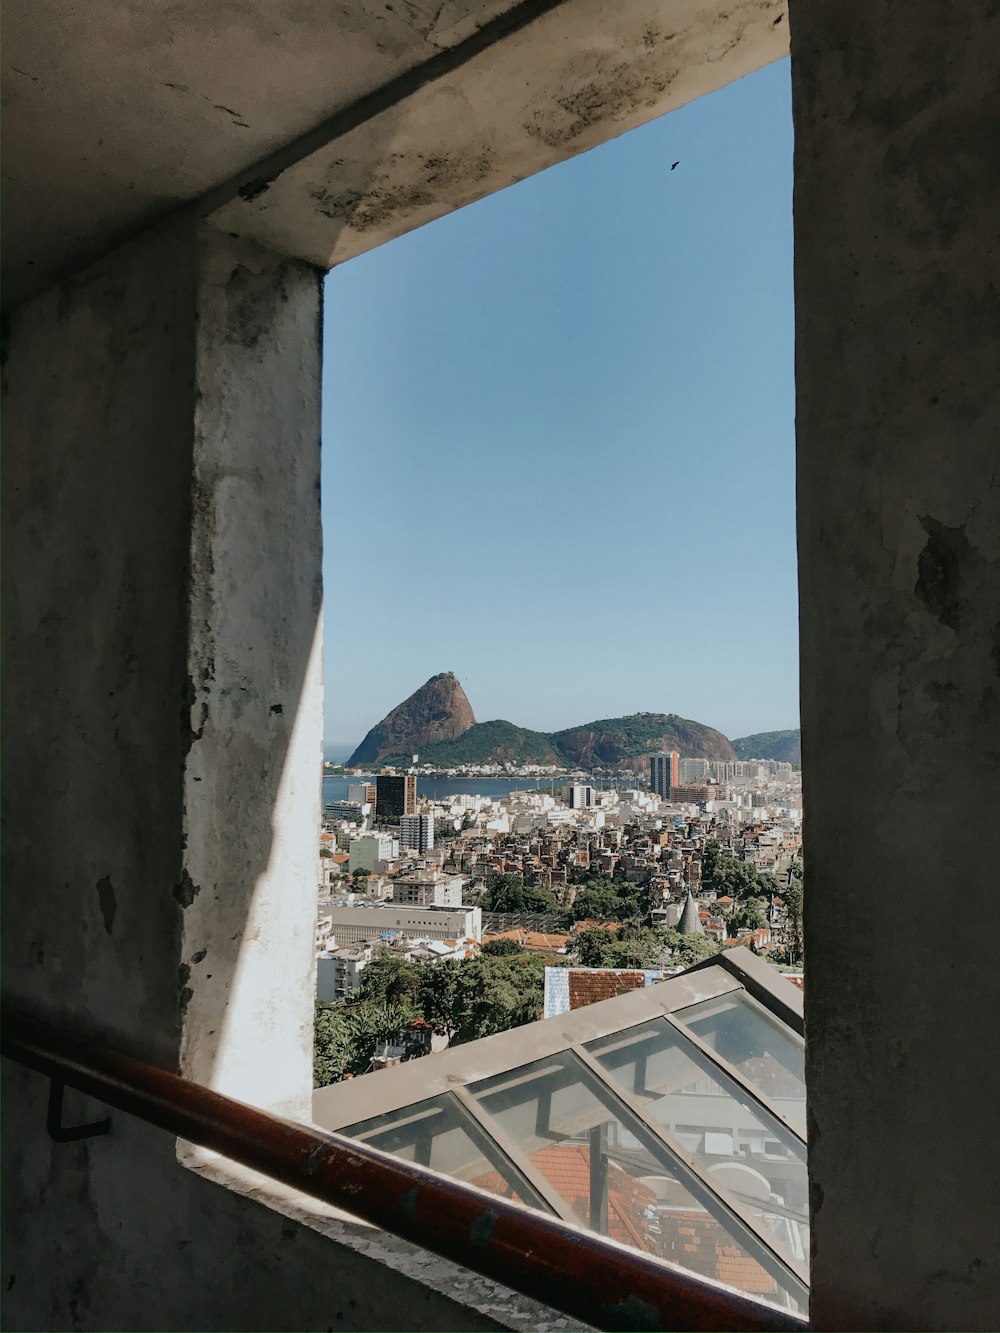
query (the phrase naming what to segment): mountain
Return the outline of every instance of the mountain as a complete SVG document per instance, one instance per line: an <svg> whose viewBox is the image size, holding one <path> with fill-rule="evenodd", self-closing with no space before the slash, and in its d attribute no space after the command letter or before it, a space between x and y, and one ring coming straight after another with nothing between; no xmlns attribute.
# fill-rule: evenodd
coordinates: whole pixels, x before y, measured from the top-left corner
<svg viewBox="0 0 1000 1333"><path fill-rule="evenodd" d="M486 763L545 764L557 765L566 763L564 757L554 748L551 737L544 733L520 727L506 720L494 720L474 725L457 738L425 747L420 753L420 762L444 768ZM386 762L402 766L410 762L410 753L386 756Z"/></svg>
<svg viewBox="0 0 1000 1333"><path fill-rule="evenodd" d="M675 749L683 756L728 759L736 757L725 735L705 725L673 714L647 713L604 719L554 733L534 731L500 719L477 724L460 683L451 672L434 677L372 729L348 761L348 767L379 764L408 765L414 753L419 753L421 763L443 768L492 763L531 763L561 765L570 768L629 768L656 750Z"/></svg>
<svg viewBox="0 0 1000 1333"><path fill-rule="evenodd" d="M738 759L771 759L782 762L789 762L796 766L801 766L800 729L787 730L759 733L732 740L732 746Z"/></svg>
<svg viewBox="0 0 1000 1333"><path fill-rule="evenodd" d="M661 750L677 750L682 756L718 759L732 759L736 757L728 739L720 732L700 723L669 714L641 713L617 718L604 719L555 733L549 738L570 766L587 768L595 764L606 767L626 767L653 752Z"/></svg>
<svg viewBox="0 0 1000 1333"><path fill-rule="evenodd" d="M451 742L476 725L476 719L461 684L451 671L434 676L372 728L347 762L348 768L379 763L390 755L405 755L408 763L411 755L443 742Z"/></svg>

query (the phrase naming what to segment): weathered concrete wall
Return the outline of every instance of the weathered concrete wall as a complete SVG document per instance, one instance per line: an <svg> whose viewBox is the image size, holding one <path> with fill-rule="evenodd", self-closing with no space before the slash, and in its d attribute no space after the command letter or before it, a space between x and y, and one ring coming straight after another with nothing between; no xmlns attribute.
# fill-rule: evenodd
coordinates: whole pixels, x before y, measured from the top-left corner
<svg viewBox="0 0 1000 1333"><path fill-rule="evenodd" d="M265 1105L307 1106L310 1088L312 925L319 798L321 699L314 648L320 607L319 462L320 275L308 266L280 259L185 219L109 256L74 282L23 307L12 321L5 372L5 509L4 982L6 992L36 1012ZM85 1296L103 1250L116 1235L129 1245L128 1180L143 1179L157 1224L169 1230L197 1187L165 1137L147 1162L130 1152L131 1132L118 1127L113 1142L54 1150L28 1183L18 1155L45 1130L18 1102L21 1080L10 1078L5 1124L18 1149L5 1192L15 1230L6 1250L10 1264L28 1270L15 1303L27 1326L46 1326L38 1306L53 1244L59 1245L65 1282L44 1299L56 1301L55 1325L100 1327L105 1319ZM162 1318L144 1305L137 1278L134 1307L122 1305L118 1320ZM80 1188L64 1192L68 1156L77 1164ZM87 1197L100 1188L109 1196L96 1218ZM156 1257L138 1250L129 1261L134 1274Z"/></svg>
<svg viewBox="0 0 1000 1333"><path fill-rule="evenodd" d="M189 662L190 738L185 781L182 1002L185 1013L182 1071L193 1080L279 1113L309 1119L311 1094L315 916L322 767L320 448L319 420L321 353L319 273L307 266L213 232L200 252L196 357Z"/></svg>
<svg viewBox="0 0 1000 1333"><path fill-rule="evenodd" d="M116 1112L111 1135L69 1144L54 1144L45 1134L46 1081L17 1065L4 1061L4 1151L3 1328L22 1330L87 1329L116 1333L137 1330L373 1330L484 1330L512 1327L504 1315L503 1289L491 1283L499 1320L479 1311L457 1285L454 1300L435 1288L434 1275L447 1275L451 1266L424 1254L422 1264L430 1281L414 1281L407 1270L420 1270L419 1252L401 1243L395 1266L363 1253L363 1237L351 1249L318 1230L178 1165L171 1137ZM106 1113L98 1104L69 1091L66 1097L66 1119L73 1123ZM524 1315L513 1327L533 1328Z"/></svg>
<svg viewBox="0 0 1000 1333"><path fill-rule="evenodd" d="M5 371L5 465L4 988L38 1014L260 1105L309 1116L321 724L319 466L320 274L184 218L101 261L72 284L34 299L12 320ZM4 1327L22 1329L560 1329L542 1308L406 1244L258 1186L250 1197L181 1164L174 1139L115 1112L111 1136L57 1145L45 1133L46 1080L4 1062ZM80 1123L105 1114L97 1104L68 1092L66 1122Z"/></svg>
<svg viewBox="0 0 1000 1333"><path fill-rule="evenodd" d="M9 541L6 565L7 697L5 819L5 984L11 994L160 1062L197 1078L260 1105L306 1110L311 1089L312 944L322 733L319 639L321 548L319 496L320 274L187 219L103 260L74 284L39 297L14 317L6 373L5 439Z"/></svg>
<svg viewBox="0 0 1000 1333"><path fill-rule="evenodd" d="M179 1037L178 974L182 911L177 899L182 869L183 771L188 744L185 692L195 377L194 320L198 279L196 234L190 225L161 231L18 311L11 322L4 373L4 607L5 715L3 757L3 950L5 991L44 1016L69 1019L166 1066L176 1066Z"/></svg>
<svg viewBox="0 0 1000 1333"><path fill-rule="evenodd" d="M791 12L795 137L795 235L803 752L808 826L806 1010L814 1241L812 1320L821 1329L987 1329L1000 1320L1000 1199L995 1097L1000 979L992 928L1000 841L1000 693L1000 527L998 509L1000 318L997 305L1000 111L995 82L1000 36L996 6L842 5L836 0L807 0Z"/></svg>

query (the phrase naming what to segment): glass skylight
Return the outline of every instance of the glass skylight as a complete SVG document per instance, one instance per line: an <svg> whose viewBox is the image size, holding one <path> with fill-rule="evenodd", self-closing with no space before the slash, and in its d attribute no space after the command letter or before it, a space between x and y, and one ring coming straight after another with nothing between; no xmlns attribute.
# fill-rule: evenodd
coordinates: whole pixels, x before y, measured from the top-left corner
<svg viewBox="0 0 1000 1333"><path fill-rule="evenodd" d="M808 1227L803 1056L800 992L743 949L729 952L725 966L704 966L638 991L317 1091L313 1098L316 1123L467 1183L546 1212L770 1303L804 1313L807 1302Z"/></svg>
<svg viewBox="0 0 1000 1333"><path fill-rule="evenodd" d="M804 1135L806 1127L805 1112L804 1041L744 991L738 991L719 999L705 1002L677 1012L676 1019L749 1082L758 1094L769 1100Z"/></svg>

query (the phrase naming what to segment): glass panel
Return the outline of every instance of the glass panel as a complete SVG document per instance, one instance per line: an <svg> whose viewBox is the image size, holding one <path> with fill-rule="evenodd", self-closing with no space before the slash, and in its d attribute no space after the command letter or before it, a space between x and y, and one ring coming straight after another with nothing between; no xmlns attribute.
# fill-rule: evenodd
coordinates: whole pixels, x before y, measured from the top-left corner
<svg viewBox="0 0 1000 1333"><path fill-rule="evenodd" d="M803 1263L809 1259L806 1156L803 1144L665 1020L658 1020L588 1043L586 1048L625 1092L645 1102L647 1111L683 1149L707 1169L708 1175L755 1214L776 1247Z"/></svg>
<svg viewBox="0 0 1000 1333"><path fill-rule="evenodd" d="M495 1194L551 1212L542 1199L454 1097L446 1094L343 1128L340 1133L405 1160L490 1191Z"/></svg>
<svg viewBox="0 0 1000 1333"><path fill-rule="evenodd" d="M694 1033L740 1073L750 1084L778 1107L804 1137L806 1130L804 1065L804 1041L743 991L735 991L717 999L705 1001L674 1013L673 1017Z"/></svg>
<svg viewBox="0 0 1000 1333"><path fill-rule="evenodd" d="M466 1089L565 1201L582 1225L767 1301L802 1310L805 1291L711 1192L698 1185L656 1139L571 1051L477 1082Z"/></svg>

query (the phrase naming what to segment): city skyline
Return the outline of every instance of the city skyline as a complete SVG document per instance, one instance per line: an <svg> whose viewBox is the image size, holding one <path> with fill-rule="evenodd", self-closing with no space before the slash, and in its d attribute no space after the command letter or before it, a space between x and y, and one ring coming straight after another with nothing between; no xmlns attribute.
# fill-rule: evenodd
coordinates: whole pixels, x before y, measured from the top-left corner
<svg viewBox="0 0 1000 1333"><path fill-rule="evenodd" d="M791 247L791 135L788 63L782 61L688 107L353 260L327 278L324 437L327 747L348 753L377 721L433 674L451 669L460 678L479 720L502 718L543 732L635 712L673 712L735 736L798 726L798 663L794 515Z"/></svg>

